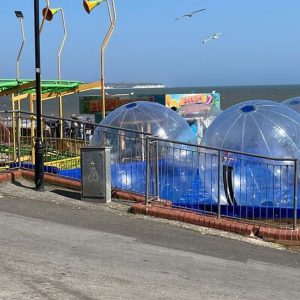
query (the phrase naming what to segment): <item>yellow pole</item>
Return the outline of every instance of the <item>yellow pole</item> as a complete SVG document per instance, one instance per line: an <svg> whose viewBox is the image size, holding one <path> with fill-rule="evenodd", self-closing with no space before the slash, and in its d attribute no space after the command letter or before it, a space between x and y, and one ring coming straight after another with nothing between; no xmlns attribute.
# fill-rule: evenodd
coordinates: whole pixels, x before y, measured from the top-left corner
<svg viewBox="0 0 300 300"><path fill-rule="evenodd" d="M63 139L63 124L62 120L63 114L63 108L62 97L60 93L59 96L59 113L60 121L59 119L60 131L60 139Z"/></svg>
<svg viewBox="0 0 300 300"><path fill-rule="evenodd" d="M14 99L14 94L12 94L11 96L11 100L12 116L12 127L13 143L13 160L15 163L16 159L16 134L15 117L15 112L14 108L15 110Z"/></svg>
<svg viewBox="0 0 300 300"><path fill-rule="evenodd" d="M34 113L33 94L30 94L29 101L31 117L30 116L31 124L31 147L32 159L32 163L35 164L35 144L34 146L35 131L34 120L35 122Z"/></svg>

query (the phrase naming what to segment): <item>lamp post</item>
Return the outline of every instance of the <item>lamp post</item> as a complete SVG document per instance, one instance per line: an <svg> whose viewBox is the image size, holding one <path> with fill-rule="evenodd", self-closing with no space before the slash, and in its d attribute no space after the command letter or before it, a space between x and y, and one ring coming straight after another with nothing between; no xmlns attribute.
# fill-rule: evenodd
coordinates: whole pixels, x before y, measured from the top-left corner
<svg viewBox="0 0 300 300"><path fill-rule="evenodd" d="M20 82L20 59L25 43L25 36L24 25L23 21L24 17L22 11L15 11L16 18L20 21L22 37L22 41L20 49L17 57L16 64L16 78L17 82ZM20 134L20 123L19 123L21 119L20 117L21 105L21 101L22 100L18 99L18 119L17 123L18 137L19 140ZM12 109L13 119L15 119L15 111L14 113L15 108L15 104L14 95L12 95L12 100L11 98L12 104ZM15 131L15 124L13 121L13 136L14 140L13 144L14 152L14 160L15 158ZM20 141L18 140L18 157L20 157Z"/></svg>
<svg viewBox="0 0 300 300"><path fill-rule="evenodd" d="M25 36L23 19L24 19L23 13L20 11L15 11L15 14L18 19L19 19L21 27L22 39L22 43L17 57L16 66L16 80L19 81L20 79L20 59L25 43ZM20 114L21 107L20 103L20 100L18 100L18 106L19 116ZM14 99L12 102L12 107L14 111L15 106L14 103Z"/></svg>
<svg viewBox="0 0 300 300"><path fill-rule="evenodd" d="M25 43L25 39L24 26L23 21L24 17L22 12L20 11L15 11L16 18L17 17L20 21L22 37L22 42L21 47L18 54L17 58L16 67L16 72L17 80L18 82L20 78L20 74L19 63L22 51Z"/></svg>
<svg viewBox="0 0 300 300"><path fill-rule="evenodd" d="M48 6L43 9L43 20L52 21L55 14L59 12L61 13L64 35L58 54L58 80L61 80L61 55L67 36L66 24L65 19L64 10L61 8L49 8L48 4L50 3L48 2L47 1L47 5ZM59 115L60 121L59 119L60 135L61 140L63 137L63 129L62 116L63 118L62 111L62 97L60 93L59 96ZM41 25L40 32L42 27Z"/></svg>
<svg viewBox="0 0 300 300"><path fill-rule="evenodd" d="M39 0L34 0L34 21L35 43L35 65L36 87L36 129L35 152L35 180L36 190L40 191L44 191L44 169L43 148L44 150L42 139L42 134L41 111L41 75L40 68L41 70L40 61L40 40L39 17Z"/></svg>
<svg viewBox="0 0 300 300"><path fill-rule="evenodd" d="M104 84L105 80L104 71L105 67L104 54L106 47L113 33L116 20L116 13L115 4L114 0L111 0L111 5L109 1L110 0L95 0L97 1L89 0L83 0L83 4L84 8L88 14L97 6L103 2L106 2L109 14L110 21L110 25L101 45L101 83L102 105L102 118L104 119L106 114L105 109L106 111L105 104L105 88Z"/></svg>

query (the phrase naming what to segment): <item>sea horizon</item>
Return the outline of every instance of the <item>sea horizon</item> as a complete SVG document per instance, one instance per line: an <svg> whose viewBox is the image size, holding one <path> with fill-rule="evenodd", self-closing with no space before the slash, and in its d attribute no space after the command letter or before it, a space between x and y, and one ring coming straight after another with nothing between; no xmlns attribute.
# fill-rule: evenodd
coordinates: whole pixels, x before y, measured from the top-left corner
<svg viewBox="0 0 300 300"><path fill-rule="evenodd" d="M259 99L270 100L280 102L293 97L300 97L300 84L284 84L280 85L272 84L266 85L241 85L231 86L227 85L219 86L194 86L178 87L150 88L121 88L107 89L107 92L111 95L122 93L132 93L136 95L151 95L174 94L205 93L209 93L213 91L220 93L221 99L221 109L223 110L231 106L240 102ZM101 90L97 89L93 89L79 94L70 95L63 98L63 116L68 119L72 113L79 115L79 97L88 95L95 96L101 95ZM58 101L54 99L47 101L43 101L43 114L48 115L58 116ZM9 97L3 97L0 106L1 111L11 109L11 102ZM29 111L29 100L25 100L21 102L21 110L25 111Z"/></svg>

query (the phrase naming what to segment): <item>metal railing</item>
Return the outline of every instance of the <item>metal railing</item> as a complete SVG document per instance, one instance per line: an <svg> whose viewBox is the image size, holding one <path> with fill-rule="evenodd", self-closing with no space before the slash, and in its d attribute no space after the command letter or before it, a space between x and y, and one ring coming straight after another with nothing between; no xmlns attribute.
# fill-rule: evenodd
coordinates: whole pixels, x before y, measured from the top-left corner
<svg viewBox="0 0 300 300"><path fill-rule="evenodd" d="M170 201L174 207L214 214L218 217L227 217L262 223L296 228L299 215L297 202L298 184L298 163L296 159L282 158L275 158L224 149L218 149L174 141L168 141L154 137L147 137L147 144L145 201L146 205L152 200L165 200Z"/></svg>
<svg viewBox="0 0 300 300"><path fill-rule="evenodd" d="M298 161L295 159L267 157L223 149L218 149L174 141L164 140L143 132L102 125L81 120L56 118L51 116L43 115L42 119L45 172L77 180L81 179L80 160L80 150L82 146L89 146L91 135L98 146L111 146L111 161L112 187L144 195L146 205L151 201L164 200L169 201L175 207L205 213L214 214L219 218L223 217L241 219L253 222L296 228L300 210L297 203L298 185ZM15 168L34 169L35 115L20 111L6 111L0 113L0 168L3 170Z"/></svg>

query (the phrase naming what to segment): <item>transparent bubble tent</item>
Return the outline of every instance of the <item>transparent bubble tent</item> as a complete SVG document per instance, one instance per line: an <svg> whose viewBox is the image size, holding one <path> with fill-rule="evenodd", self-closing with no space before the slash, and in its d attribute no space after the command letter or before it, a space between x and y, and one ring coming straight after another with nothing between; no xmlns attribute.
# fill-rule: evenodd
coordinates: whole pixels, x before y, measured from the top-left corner
<svg viewBox="0 0 300 300"><path fill-rule="evenodd" d="M168 168L174 171L173 175L179 180L181 185L192 185L196 171L196 169L191 167L192 163L191 150L194 147L170 144L165 148L163 140L169 140L194 144L196 143L196 138L192 130L184 118L183 118L174 111L160 104L152 102L140 101L130 103L122 106L109 114L99 125L110 126L118 129L98 127L93 135L92 144L95 146L105 144L105 140L109 140L109 144L112 146L111 153L113 162L112 173L112 179L116 187L128 190L132 190L143 193L145 190L145 162L143 159L143 154L145 150L145 135L139 133L141 132L163 139L158 144L156 149L159 162L159 169ZM161 193L169 186L167 176L165 173L159 178L163 181L159 188ZM175 186L176 197L182 193L180 186ZM120 161L120 150L122 157L122 161ZM130 158L130 162L125 159L126 157Z"/></svg>
<svg viewBox="0 0 300 300"><path fill-rule="evenodd" d="M233 150L274 157L289 157L300 158L300 117L296 112L284 105L279 103L267 100L254 100L237 104L229 108L220 114L206 131L202 141L203 145Z"/></svg>
<svg viewBox="0 0 300 300"><path fill-rule="evenodd" d="M196 142L194 132L184 118L160 104L149 102L136 102L127 104L110 113L97 127L92 140L93 146L111 146L111 174L113 187L132 193L146 195L147 157L149 157L148 166L151 174L148 179L150 195L159 195L159 198L171 201L173 206L215 213L220 209L222 214L239 218L263 218L270 219L290 218L293 214L293 203L296 193L295 184L297 177L295 170L295 159L300 158L300 115L286 105L268 100L253 100L234 105L218 115L206 130L200 146ZM300 211L298 202L298 216Z"/></svg>
<svg viewBox="0 0 300 300"><path fill-rule="evenodd" d="M220 109L213 105L208 104L204 103L193 103L189 104L179 107L178 114L182 116L188 122L197 138L197 142L200 143L202 138L205 131L216 117L221 113Z"/></svg>
<svg viewBox="0 0 300 300"><path fill-rule="evenodd" d="M286 105L294 110L299 113L300 113L300 97L294 97L283 101L282 104Z"/></svg>
<svg viewBox="0 0 300 300"><path fill-rule="evenodd" d="M206 131L202 140L202 145L247 153L275 158L300 158L300 115L289 107L280 103L267 100L254 100L237 104L227 109L218 116ZM279 163L273 162L265 158L260 158L244 155L232 154L226 155L226 150L223 160L223 171L221 181L225 182L230 172L231 180L231 200L238 204L245 205L251 200L254 205L258 199L263 199L265 205L276 203L279 207L283 206L292 207L292 198L289 193L293 192L290 188L293 184L293 177L288 165L290 162ZM208 164L202 161L201 168L207 172L217 173L217 161ZM212 191L212 196L216 202L217 196L217 182L213 181L208 183L206 188ZM221 193L221 199L222 203L228 202L228 192L223 185ZM273 192L277 190L280 190L280 195Z"/></svg>
<svg viewBox="0 0 300 300"><path fill-rule="evenodd" d="M152 102L142 101L138 102L133 102L122 106L110 113L100 124L110 126L142 132L148 133L164 139L193 143L195 142L195 138L186 121L174 111L160 104ZM93 144L96 145L100 143L102 136L100 128L98 128L93 137Z"/></svg>

